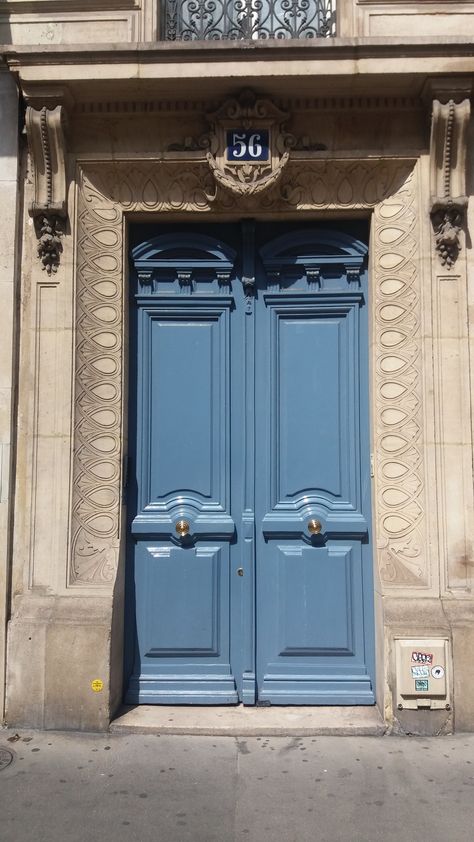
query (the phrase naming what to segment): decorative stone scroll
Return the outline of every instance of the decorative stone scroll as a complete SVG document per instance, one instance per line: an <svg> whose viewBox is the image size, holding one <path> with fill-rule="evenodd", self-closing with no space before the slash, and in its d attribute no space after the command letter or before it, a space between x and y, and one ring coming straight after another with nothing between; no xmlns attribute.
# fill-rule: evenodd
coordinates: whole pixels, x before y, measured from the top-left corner
<svg viewBox="0 0 474 842"><path fill-rule="evenodd" d="M431 174L431 215L435 238L435 245L442 266L449 270L455 263L460 250L460 234L464 221L468 200L466 194L466 154L467 132L470 115L470 100L467 98L458 103L453 98L442 104L437 98L433 101L430 156Z"/></svg>
<svg viewBox="0 0 474 842"><path fill-rule="evenodd" d="M47 274L56 273L59 266L65 220L67 216L66 197L65 140L65 112L63 106L58 105L53 108L44 105L40 110L28 105L26 113L26 126L29 146L34 172L34 198L29 207L30 215L34 217L36 233L38 238L38 255Z"/></svg>
<svg viewBox="0 0 474 842"><path fill-rule="evenodd" d="M198 161L135 162L88 164L78 177L74 454L73 467L69 585L76 587L112 586L120 552L122 503L121 481L123 454L123 332L124 320L123 213L186 212L194 216L225 211L239 218L249 207L249 198L218 190L204 156ZM375 320L374 399L375 407L375 500L379 566L385 587L429 587L423 444L423 415L419 252L417 193L417 169L413 160L320 160L290 161L281 182L255 200L253 215L270 206L275 219L291 210L373 210L371 288L371 317Z"/></svg>

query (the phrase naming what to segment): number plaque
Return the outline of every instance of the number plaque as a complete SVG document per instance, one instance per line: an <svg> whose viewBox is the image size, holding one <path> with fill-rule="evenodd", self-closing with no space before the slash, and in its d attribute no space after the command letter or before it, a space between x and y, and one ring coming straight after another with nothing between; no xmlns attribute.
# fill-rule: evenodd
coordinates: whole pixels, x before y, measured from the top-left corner
<svg viewBox="0 0 474 842"><path fill-rule="evenodd" d="M242 162L260 162L269 160L269 134L268 130L252 130L231 130L227 131L227 140L226 155L227 161L235 163Z"/></svg>
<svg viewBox="0 0 474 842"><path fill-rule="evenodd" d="M206 158L215 180L220 187L237 195L250 196L268 189L275 185L288 161L296 139L286 131L285 127L290 117L289 113L278 108L270 99L259 97L249 89L245 89L236 97L224 101L216 111L206 116L210 126L209 136L202 145L202 150L207 149Z"/></svg>

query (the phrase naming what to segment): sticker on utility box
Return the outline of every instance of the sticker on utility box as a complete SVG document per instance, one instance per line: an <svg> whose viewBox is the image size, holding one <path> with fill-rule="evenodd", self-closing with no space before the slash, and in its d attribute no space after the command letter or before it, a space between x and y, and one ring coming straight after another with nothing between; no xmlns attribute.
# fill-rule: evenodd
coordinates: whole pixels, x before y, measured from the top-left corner
<svg viewBox="0 0 474 842"><path fill-rule="evenodd" d="M412 651L411 660L416 663L427 664L431 665L433 662L433 654L431 653Z"/></svg>
<svg viewBox="0 0 474 842"><path fill-rule="evenodd" d="M412 678L429 678L430 674L430 668L427 666L411 666L411 672Z"/></svg>
<svg viewBox="0 0 474 842"><path fill-rule="evenodd" d="M441 679L444 677L445 673L444 667L440 665L437 665L432 667L431 672L431 676L435 679Z"/></svg>
<svg viewBox="0 0 474 842"><path fill-rule="evenodd" d="M428 680L424 680L420 679L421 680L415 680L415 691L418 692L428 692L429 690L429 684Z"/></svg>

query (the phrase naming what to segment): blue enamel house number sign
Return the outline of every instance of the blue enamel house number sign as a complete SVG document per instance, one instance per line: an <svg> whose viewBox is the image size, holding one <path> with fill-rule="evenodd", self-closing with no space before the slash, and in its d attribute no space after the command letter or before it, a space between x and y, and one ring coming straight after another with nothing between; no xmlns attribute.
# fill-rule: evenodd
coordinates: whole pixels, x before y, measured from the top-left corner
<svg viewBox="0 0 474 842"><path fill-rule="evenodd" d="M269 160L269 130L231 130L227 131L227 140L226 157L229 162L247 162L251 161L258 162Z"/></svg>

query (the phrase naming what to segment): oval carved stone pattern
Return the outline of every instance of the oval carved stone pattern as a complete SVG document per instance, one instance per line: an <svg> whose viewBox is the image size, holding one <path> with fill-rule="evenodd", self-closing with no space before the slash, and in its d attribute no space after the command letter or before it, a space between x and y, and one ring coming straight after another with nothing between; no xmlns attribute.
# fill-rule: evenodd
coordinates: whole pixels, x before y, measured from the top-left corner
<svg viewBox="0 0 474 842"><path fill-rule="evenodd" d="M115 204L119 211L144 210L163 211L168 210L209 211L211 201L215 200L216 190L214 180L207 164L195 162L193 169L170 163L165 168L158 163L149 163L146 170L140 166L123 168L108 167L103 170L89 171L88 188L92 195L101 194L103 206L105 200Z"/></svg>
<svg viewBox="0 0 474 842"><path fill-rule="evenodd" d="M406 203L396 199L399 190L403 188L413 164L407 161L391 162L389 166L383 161L372 161L350 160L343 163L339 161L306 161L299 166L294 163L290 163L282 178L279 189L275 194L274 204L280 197L292 207L301 209L328 208L356 208L381 207L386 199L390 198L390 207L386 208L384 217L385 227L383 245L391 244L406 235L407 229L399 223L407 209ZM265 197L262 202L268 203Z"/></svg>
<svg viewBox="0 0 474 842"><path fill-rule="evenodd" d="M115 209L108 209L102 197L99 203L89 184L84 195L92 202L80 211L78 258L81 270L78 276L77 310L75 423L74 494L72 516L72 560L69 577L70 584L107 584L113 581L117 559L121 464L122 294L121 248L121 214Z"/></svg>
<svg viewBox="0 0 474 842"><path fill-rule="evenodd" d="M374 259L377 281L375 292L376 341L376 371L377 529L381 578L386 586L429 586L429 572L424 549L426 545L423 466L423 429L421 363L421 323L418 263L418 222L415 207L415 175L411 174L395 196L377 207L374 214Z"/></svg>
<svg viewBox="0 0 474 842"><path fill-rule="evenodd" d="M119 245L120 239L119 233L115 230L107 226L95 229L92 239L99 247L113 248Z"/></svg>

